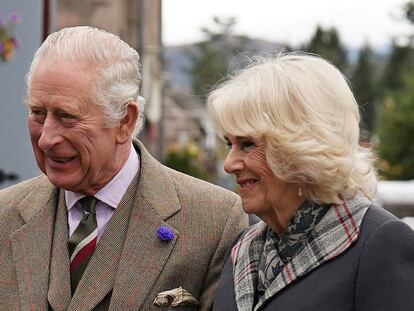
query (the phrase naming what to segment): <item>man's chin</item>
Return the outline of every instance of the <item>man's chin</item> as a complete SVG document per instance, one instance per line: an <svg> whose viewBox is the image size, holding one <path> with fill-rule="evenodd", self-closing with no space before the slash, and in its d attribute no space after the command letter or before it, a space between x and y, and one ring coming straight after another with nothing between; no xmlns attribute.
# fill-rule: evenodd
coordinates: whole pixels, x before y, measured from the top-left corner
<svg viewBox="0 0 414 311"><path fill-rule="evenodd" d="M46 171L46 175L51 183L55 186L59 188L61 188L65 190L72 191L76 192L76 188L79 187L79 182L75 182L76 179L70 178L70 176L62 174L55 174L47 173Z"/></svg>

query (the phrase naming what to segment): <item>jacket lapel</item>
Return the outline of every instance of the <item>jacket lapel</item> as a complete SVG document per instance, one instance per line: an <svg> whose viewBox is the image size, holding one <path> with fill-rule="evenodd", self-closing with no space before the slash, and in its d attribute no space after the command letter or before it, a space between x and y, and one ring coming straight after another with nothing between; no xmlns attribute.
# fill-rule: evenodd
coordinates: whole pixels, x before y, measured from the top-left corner
<svg viewBox="0 0 414 311"><path fill-rule="evenodd" d="M140 172L135 177L107 226L94 254L89 263L68 307L68 311L80 310L84 311L91 310L97 305L112 291L110 310L137 310L144 301L166 262L178 236L178 231L170 226L175 235L174 239L166 243L157 239L156 231L160 225L167 225L163 220L176 213L180 207L174 188L166 173L165 168L149 155L142 145L135 141L134 146L140 153Z"/></svg>
<svg viewBox="0 0 414 311"><path fill-rule="evenodd" d="M141 310L143 304L160 275L173 249L179 234L178 230L165 222L170 217L178 212L181 208L173 183L167 169L149 155L143 146L135 141L136 148L139 148L141 157L141 172L136 200L131 216L130 223L113 292L110 310ZM161 225L169 227L174 234L174 239L165 242L161 241L157 238L157 230Z"/></svg>
<svg viewBox="0 0 414 311"><path fill-rule="evenodd" d="M81 310L91 310L105 298L105 297L113 288L123 247L131 211L133 205L134 205L138 174L136 175L128 189L114 213L106 228L88 265L81 279L69 305L68 311Z"/></svg>
<svg viewBox="0 0 414 311"><path fill-rule="evenodd" d="M11 235L13 256L16 269L17 276L21 301L21 310L47 310L48 306L46 297L48 288L50 254L57 193L55 188L45 178L41 180L18 206L18 208L25 224Z"/></svg>
<svg viewBox="0 0 414 311"><path fill-rule="evenodd" d="M57 213L55 220L55 226L53 236L51 261L50 266L50 281L48 293L48 300L50 305L54 311L66 311L71 299L69 263L69 258L67 245L68 231L67 210L64 198L64 191L60 191L58 202Z"/></svg>

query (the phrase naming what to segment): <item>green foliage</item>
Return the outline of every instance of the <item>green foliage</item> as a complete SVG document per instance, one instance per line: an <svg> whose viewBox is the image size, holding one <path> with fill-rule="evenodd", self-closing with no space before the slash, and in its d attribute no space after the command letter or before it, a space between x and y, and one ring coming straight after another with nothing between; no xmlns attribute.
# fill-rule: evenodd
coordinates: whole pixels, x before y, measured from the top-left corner
<svg viewBox="0 0 414 311"><path fill-rule="evenodd" d="M380 141L378 148L378 152L382 159L380 166L383 172L385 178L390 179L405 180L414 179L414 140L413 136L414 132L414 72L404 76L401 90L388 96L383 100L378 130L378 134Z"/></svg>
<svg viewBox="0 0 414 311"><path fill-rule="evenodd" d="M383 178L390 179L405 180L414 179L414 140L413 136L414 132L414 48L409 44L404 46L393 43L387 64L384 73L381 86L383 99L377 129L379 140L378 152L381 158L380 166L383 172ZM406 17L409 22L413 23L414 1L410 1L406 6Z"/></svg>
<svg viewBox="0 0 414 311"><path fill-rule="evenodd" d="M176 170L189 175L206 180L208 179L208 175L207 171L203 167L202 160L202 156L199 150L195 144L190 143L183 147L173 146L169 147L164 160L164 164L169 167Z"/></svg>
<svg viewBox="0 0 414 311"><path fill-rule="evenodd" d="M410 73L414 71L414 50L413 46L409 44L405 45L400 45L395 42L392 42L391 50L386 68L385 69L382 81L381 87L384 91L384 95L390 92L397 92L403 87L404 83L405 76ZM410 0L403 6L403 10L405 15L405 19L414 26L414 0Z"/></svg>
<svg viewBox="0 0 414 311"><path fill-rule="evenodd" d="M210 89L227 76L229 66L232 59L243 50L244 41L244 37L236 37L232 35L233 28L236 23L235 18L229 18L225 19L214 17L214 27L218 29L216 31L206 28L201 29L208 39L197 44L197 52L192 55L193 61L193 66L190 71L193 78L192 88L195 95L200 96L204 100Z"/></svg>
<svg viewBox="0 0 414 311"><path fill-rule="evenodd" d="M373 55L371 48L366 44L359 52L358 59L352 75L352 79L351 79L353 91L360 108L361 116L361 128L365 134L364 140L369 138L375 126L376 110L376 91Z"/></svg>
<svg viewBox="0 0 414 311"><path fill-rule="evenodd" d="M396 92L402 88L404 83L403 78L404 80L405 75L413 71L414 71L414 49L409 46L401 46L394 43L383 75L382 82L382 90L387 91Z"/></svg>
<svg viewBox="0 0 414 311"><path fill-rule="evenodd" d="M414 24L414 1L410 1L405 4L403 9L404 9L406 19L411 23Z"/></svg>
<svg viewBox="0 0 414 311"><path fill-rule="evenodd" d="M345 47L341 43L339 34L335 28L331 28L326 30L322 29L322 27L318 26L313 36L308 44L302 47L303 50L311 53L315 53L322 56L330 61L338 67L342 72L346 69L348 65Z"/></svg>
<svg viewBox="0 0 414 311"><path fill-rule="evenodd" d="M217 82L221 80L226 76L227 70L227 59L223 58L215 47L211 45L207 42L198 43L198 47L201 51L199 59L198 57L191 71L193 78L192 87L194 94L204 97L208 92Z"/></svg>

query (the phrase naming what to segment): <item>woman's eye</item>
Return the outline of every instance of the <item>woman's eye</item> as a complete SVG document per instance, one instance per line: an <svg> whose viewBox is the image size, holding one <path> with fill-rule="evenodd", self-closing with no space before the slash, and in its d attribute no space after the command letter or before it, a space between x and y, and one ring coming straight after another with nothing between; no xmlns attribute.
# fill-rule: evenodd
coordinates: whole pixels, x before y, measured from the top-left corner
<svg viewBox="0 0 414 311"><path fill-rule="evenodd" d="M231 149L232 145L229 141L225 141L224 144L227 149Z"/></svg>
<svg viewBox="0 0 414 311"><path fill-rule="evenodd" d="M241 143L242 149L247 150L251 149L252 148L256 147L256 144L254 142L250 141L245 141Z"/></svg>

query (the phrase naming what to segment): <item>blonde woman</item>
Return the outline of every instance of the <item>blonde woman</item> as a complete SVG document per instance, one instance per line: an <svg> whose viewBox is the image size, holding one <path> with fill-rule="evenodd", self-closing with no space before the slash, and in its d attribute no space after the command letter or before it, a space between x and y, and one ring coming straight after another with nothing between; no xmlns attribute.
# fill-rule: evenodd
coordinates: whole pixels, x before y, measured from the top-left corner
<svg viewBox="0 0 414 311"><path fill-rule="evenodd" d="M376 189L377 179L371 151L359 145L359 109L345 78L332 64L315 55L293 54L282 54L274 58L256 62L214 90L208 98L208 110L214 125L229 147L229 152L224 164L225 170L234 176L240 187L243 209L258 216L262 221L241 233L231 247L223 269L213 309L219 311L281 310L286 311L316 310L320 311L361 310L414 310L414 231L389 213L376 206L372 201Z"/></svg>

